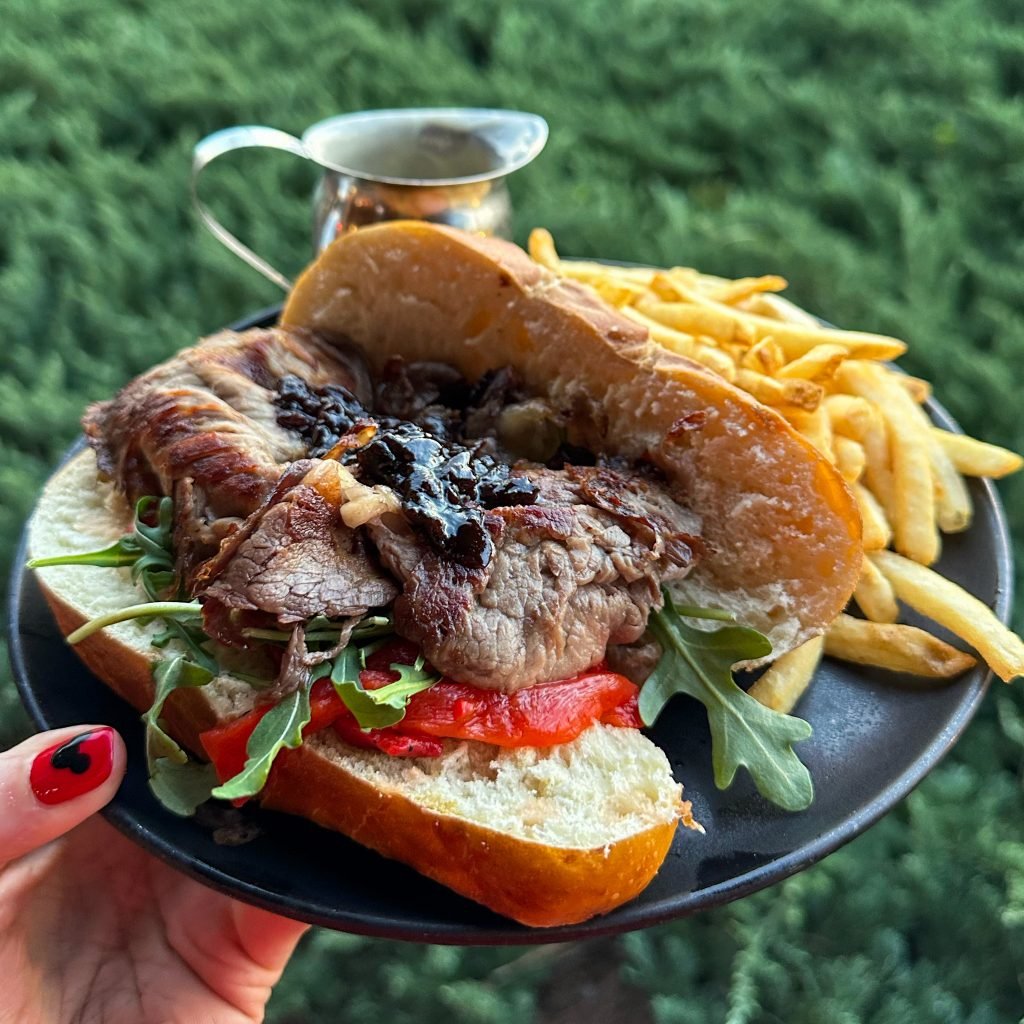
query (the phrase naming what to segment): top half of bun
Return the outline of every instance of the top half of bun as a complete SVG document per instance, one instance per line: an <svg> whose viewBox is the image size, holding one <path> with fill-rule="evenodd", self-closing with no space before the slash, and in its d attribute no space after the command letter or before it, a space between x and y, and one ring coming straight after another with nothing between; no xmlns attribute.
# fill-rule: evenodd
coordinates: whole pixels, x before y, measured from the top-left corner
<svg viewBox="0 0 1024 1024"><path fill-rule="evenodd" d="M677 498L699 515L710 554L678 588L683 601L727 608L742 622L768 634L778 655L820 632L847 603L861 569L860 521L854 500L836 470L778 415L715 374L652 343L645 328L622 316L584 287L551 274L511 243L478 237L448 228L413 221L379 224L341 237L303 273L286 303L281 322L357 342L377 370L391 356L449 362L472 380L493 367L513 366L533 393L546 396L569 414L573 441L600 452L651 461L668 475Z"/></svg>

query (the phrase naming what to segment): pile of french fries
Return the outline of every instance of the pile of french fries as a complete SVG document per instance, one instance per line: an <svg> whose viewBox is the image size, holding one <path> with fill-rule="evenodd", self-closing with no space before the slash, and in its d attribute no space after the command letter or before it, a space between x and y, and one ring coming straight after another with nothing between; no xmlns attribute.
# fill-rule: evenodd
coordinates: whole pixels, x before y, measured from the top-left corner
<svg viewBox="0 0 1024 1024"><path fill-rule="evenodd" d="M824 634L777 659L749 692L772 709L790 712L809 685L822 655L919 676L948 680L976 664L975 658L922 629L899 623L900 601L968 643L1004 682L1024 673L1024 642L1001 622L988 606L931 568L940 555L941 534L966 530L972 522L972 503L963 477L999 478L1022 468L1024 459L1005 449L935 427L922 407L932 390L927 382L894 370L888 363L905 352L906 344L894 338L828 327L778 294L788 283L776 275L732 280L706 275L689 268L627 267L559 258L549 231L534 229L528 246L532 259L561 275L590 286L606 301L649 330L651 338L666 349L695 360L778 411L837 467L858 501L863 525L863 572L853 597L863 618L841 613Z"/></svg>

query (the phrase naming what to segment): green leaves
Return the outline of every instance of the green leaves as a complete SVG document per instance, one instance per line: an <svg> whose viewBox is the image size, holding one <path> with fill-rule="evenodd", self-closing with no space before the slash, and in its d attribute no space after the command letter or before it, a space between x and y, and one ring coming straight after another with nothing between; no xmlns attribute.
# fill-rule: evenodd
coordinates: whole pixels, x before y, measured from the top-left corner
<svg viewBox="0 0 1024 1024"><path fill-rule="evenodd" d="M27 564L31 569L60 565L86 565L98 567L131 567L132 582L142 586L150 601L156 601L175 585L172 542L173 536L173 501L167 497L145 496L137 502L134 514L133 532L125 535L108 547L97 551L32 559ZM156 525L150 526L145 522L156 508Z"/></svg>
<svg viewBox="0 0 1024 1024"><path fill-rule="evenodd" d="M201 617L201 607L199 602L160 602L156 601L130 606L91 619L67 636L68 644L75 645L94 633L114 624L133 619L148 619L159 617L167 619L178 618L194 619ZM162 636L157 640L163 640Z"/></svg>
<svg viewBox="0 0 1024 1024"><path fill-rule="evenodd" d="M227 782L211 791L214 797L229 800L247 798L258 794L265 784L274 760L282 748L296 749L302 744L302 728L309 723L311 716L309 692L310 687L308 681L263 716L250 737L246 749L247 759L242 771Z"/></svg>
<svg viewBox="0 0 1024 1024"><path fill-rule="evenodd" d="M713 631L700 630L686 623L666 592L664 608L651 616L648 628L665 653L641 690L638 709L645 724L652 725L668 700L677 693L686 693L706 705L713 744L713 766L716 784L721 790L730 786L740 765L747 768L760 794L787 811L804 810L813 801L813 785L809 774L791 745L812 735L811 725L800 719L769 710L741 689L732 678L732 666L738 662L761 658L771 653L771 644L761 633L743 626L728 625ZM721 613L708 614L702 609L682 608L686 616L721 619Z"/></svg>
<svg viewBox="0 0 1024 1024"><path fill-rule="evenodd" d="M173 503L170 497L159 498L148 496L140 499L136 505L134 521L134 532L130 539L137 547L139 556L131 568L132 581L143 587L151 601L155 601L175 584L172 543L173 527ZM155 505L157 512L155 526L148 526L145 522Z"/></svg>
<svg viewBox="0 0 1024 1024"><path fill-rule="evenodd" d="M139 559L139 551L131 535L125 535L109 547L97 551L68 555L60 555L28 560L27 567L33 569L61 565L83 565L99 567L123 567L132 565Z"/></svg>
<svg viewBox="0 0 1024 1024"><path fill-rule="evenodd" d="M209 798L212 787L216 780L211 767L190 762L187 754L173 738L164 731L159 719L168 696L178 688L204 686L215 674L203 666L193 663L181 655L156 663L153 668L155 691L153 706L141 717L146 729L146 751L150 788L164 806L174 813L184 816L193 814L197 806Z"/></svg>
<svg viewBox="0 0 1024 1024"><path fill-rule="evenodd" d="M331 675L331 681L337 694L353 714L362 729L383 728L397 724L404 718L409 697L431 687L440 679L440 675L424 672L424 658L419 657L412 666L394 663L389 666L401 676L398 680L373 690L364 689L358 676L364 660L363 653L351 645L337 657Z"/></svg>
<svg viewBox="0 0 1024 1024"><path fill-rule="evenodd" d="M157 758L150 765L149 785L152 792L166 809L179 816L188 817L194 815L198 807L209 799L217 780L213 766L188 760L184 763L179 763L169 758Z"/></svg>

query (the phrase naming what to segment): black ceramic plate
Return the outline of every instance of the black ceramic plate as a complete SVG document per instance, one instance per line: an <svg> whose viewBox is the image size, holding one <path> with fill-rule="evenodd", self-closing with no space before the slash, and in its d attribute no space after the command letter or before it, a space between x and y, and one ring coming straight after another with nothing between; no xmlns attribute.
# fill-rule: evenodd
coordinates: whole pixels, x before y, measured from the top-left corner
<svg viewBox="0 0 1024 1024"><path fill-rule="evenodd" d="M179 869L222 892L314 924L370 935L446 943L523 943L561 941L639 928L731 901L774 883L818 861L872 824L910 791L953 745L974 713L987 688L988 674L981 667L950 684L937 686L826 660L798 710L814 727L814 736L798 748L814 779L817 797L808 811L791 815L767 804L744 777L725 793L714 789L707 724L701 705L678 697L653 730L653 738L665 750L707 835L681 829L659 875L639 898L615 912L579 926L533 931L504 919L399 865L301 819L246 807L245 819L259 825L260 836L246 846L217 846L208 827L165 813L147 790L141 726L136 714L93 677L63 641L30 571L14 576L10 603L12 664L22 698L39 729L102 721L116 727L128 742L129 770L122 788L104 814L125 834ZM1011 603L1011 558L1005 524L994 490L987 483L971 482L977 517L968 533L946 538L939 570L980 597L1006 619ZM233 326L237 329L274 322L271 309ZM940 426L955 428L947 414L933 403L929 410Z"/></svg>

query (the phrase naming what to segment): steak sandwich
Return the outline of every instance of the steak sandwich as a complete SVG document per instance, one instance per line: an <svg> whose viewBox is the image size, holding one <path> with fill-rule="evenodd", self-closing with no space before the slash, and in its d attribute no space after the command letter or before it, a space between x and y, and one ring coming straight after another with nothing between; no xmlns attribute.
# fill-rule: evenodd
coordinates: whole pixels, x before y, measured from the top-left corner
<svg viewBox="0 0 1024 1024"><path fill-rule="evenodd" d="M679 821L695 826L665 756L643 733L647 677L662 691L678 665L667 648L707 614L754 638L734 659L755 664L818 635L844 606L860 573L859 519L842 479L783 419L706 370L656 348L642 329L578 286L557 279L515 246L421 223L396 221L338 239L299 279L275 328L216 334L138 378L84 416L90 447L50 480L33 520L29 546L56 619L93 671L145 714L152 788L172 809L186 813L211 794L303 814L528 925L569 924L609 910L641 892L665 858Z"/></svg>

